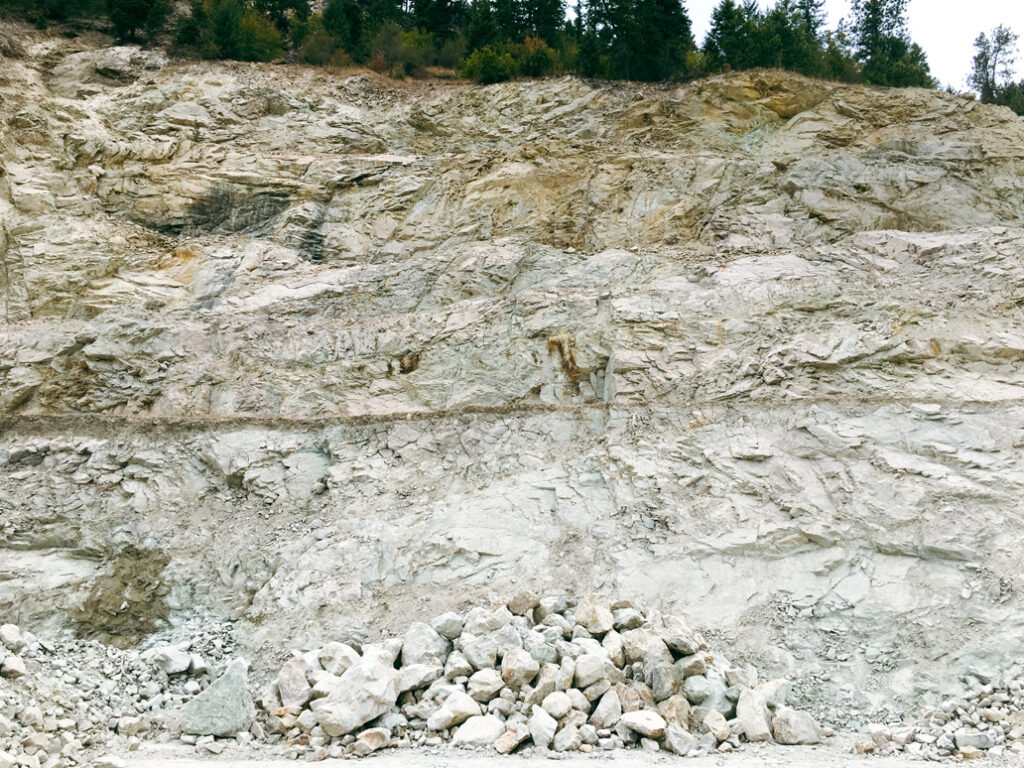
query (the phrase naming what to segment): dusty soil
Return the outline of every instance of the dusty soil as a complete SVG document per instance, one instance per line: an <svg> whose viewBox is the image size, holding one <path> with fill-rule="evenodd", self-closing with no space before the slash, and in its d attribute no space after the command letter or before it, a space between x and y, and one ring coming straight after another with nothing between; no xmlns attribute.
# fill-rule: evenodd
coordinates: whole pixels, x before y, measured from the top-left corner
<svg viewBox="0 0 1024 768"><path fill-rule="evenodd" d="M605 765L617 768L643 768L654 765L681 765L687 768L758 768L837 768L851 766L878 768L903 768L913 761L898 757L863 757L851 753L847 741L838 738L835 745L812 747L747 746L739 753L692 758L683 758L665 753L651 753L621 750L609 753L536 756L517 755L504 757L484 752L460 752L449 749L428 751L418 750L387 751L365 758L373 768L544 768L556 761L565 766ZM285 761L272 759L246 759L218 757L198 758L192 749L161 746L127 758L128 768L259 768L273 768ZM1024 766L1024 758L987 758L982 766ZM318 764L325 768L337 768L348 763L342 760L327 760Z"/></svg>

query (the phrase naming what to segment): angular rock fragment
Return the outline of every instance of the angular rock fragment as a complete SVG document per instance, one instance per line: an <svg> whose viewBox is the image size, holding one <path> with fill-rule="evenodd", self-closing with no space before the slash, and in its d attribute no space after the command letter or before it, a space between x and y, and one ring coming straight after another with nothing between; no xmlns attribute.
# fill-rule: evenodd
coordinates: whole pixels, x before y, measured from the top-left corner
<svg viewBox="0 0 1024 768"><path fill-rule="evenodd" d="M492 746L505 732L505 726L503 722L493 715L477 715L469 718L460 726L453 737L451 742L453 746L460 746L482 748Z"/></svg>
<svg viewBox="0 0 1024 768"><path fill-rule="evenodd" d="M744 689L741 693L736 708L736 716L743 733L749 742L769 741L772 737L769 721L769 711L763 695L754 689Z"/></svg>
<svg viewBox="0 0 1024 768"><path fill-rule="evenodd" d="M509 725L507 729L494 743L494 749L500 754L509 754L513 751L530 737L530 731L528 725L521 723Z"/></svg>
<svg viewBox="0 0 1024 768"><path fill-rule="evenodd" d="M287 707L304 707L312 697L312 688L307 679L308 664L301 658L293 658L283 665L276 679L275 683L282 706Z"/></svg>
<svg viewBox="0 0 1024 768"><path fill-rule="evenodd" d="M353 753L359 756L365 756L383 748L389 744L390 740L390 733L387 729L378 727L365 730L358 734L355 741L352 746Z"/></svg>
<svg viewBox="0 0 1024 768"><path fill-rule="evenodd" d="M429 625L421 622L417 622L410 625L403 639L401 654L402 665L423 664L435 663L443 665L451 648L449 641L443 637Z"/></svg>
<svg viewBox="0 0 1024 768"><path fill-rule="evenodd" d="M534 706L528 722L528 726L531 737L535 745L539 747L549 747L556 733L558 724L556 720L542 708L538 706Z"/></svg>
<svg viewBox="0 0 1024 768"><path fill-rule="evenodd" d="M677 755L686 756L698 748L698 739L676 723L669 723L662 742L665 749Z"/></svg>
<svg viewBox="0 0 1024 768"><path fill-rule="evenodd" d="M618 694L615 690L610 690L603 695L594 709L588 721L598 729L607 728L611 728L618 722L622 715L622 709L620 700Z"/></svg>
<svg viewBox="0 0 1024 768"><path fill-rule="evenodd" d="M470 718L481 714L480 705L467 694L460 691L455 691L446 697L440 708L427 719L427 729L438 731L446 729L459 724Z"/></svg>
<svg viewBox="0 0 1024 768"><path fill-rule="evenodd" d="M501 667L501 676L506 685L518 691L523 685L531 683L536 677L540 668L538 661L527 651L523 649L515 649L503 656Z"/></svg>
<svg viewBox="0 0 1024 768"><path fill-rule="evenodd" d="M648 737L656 739L661 738L667 726L665 719L655 712L650 710L639 710L631 712L624 713L619 721L633 731Z"/></svg>
<svg viewBox="0 0 1024 768"><path fill-rule="evenodd" d="M384 713L394 705L399 695L400 673L393 667L393 659L388 651L367 646L362 657L341 675L336 690L328 696L314 701L317 722L328 736L343 736Z"/></svg>
<svg viewBox="0 0 1024 768"><path fill-rule="evenodd" d="M318 652L318 660L324 670L335 676L340 676L359 660L360 656L354 649L344 643L332 641L324 645Z"/></svg>
<svg viewBox="0 0 1024 768"><path fill-rule="evenodd" d="M247 672L248 664L242 660L236 660L227 666L223 674L204 691L183 705L180 712L182 732L189 734L228 737L242 731L247 731L255 718L255 707L248 687Z"/></svg>
<svg viewBox="0 0 1024 768"><path fill-rule="evenodd" d="M771 722L772 734L778 743L788 745L807 745L821 743L821 729L812 716L808 713L785 707L781 707L776 710Z"/></svg>
<svg viewBox="0 0 1024 768"><path fill-rule="evenodd" d="M540 601L539 597L533 593L525 590L519 592L510 599L507 604L508 609L511 613L521 616L525 615L539 605Z"/></svg>

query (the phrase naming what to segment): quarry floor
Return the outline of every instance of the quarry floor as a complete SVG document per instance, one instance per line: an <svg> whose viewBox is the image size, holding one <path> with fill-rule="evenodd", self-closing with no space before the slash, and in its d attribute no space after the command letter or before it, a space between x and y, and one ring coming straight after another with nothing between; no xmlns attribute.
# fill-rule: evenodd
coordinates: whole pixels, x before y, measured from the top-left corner
<svg viewBox="0 0 1024 768"><path fill-rule="evenodd" d="M573 766L606 765L616 768L644 768L648 766L679 765L689 768L845 768L850 765L874 768L901 768L921 761L905 757L887 757L861 756L851 753L846 743L813 747L746 746L740 753L687 758L666 754L626 751L587 755L578 753L566 754L500 756L481 752L460 753L453 750L388 750L363 759L372 768L545 768L555 763ZM193 749L162 746L126 757L127 768L267 768L273 768L287 762L280 758L227 758L223 756L198 757ZM982 766L1024 766L1024 758L1007 756L976 761ZM336 759L328 759L317 764L325 768L337 768L352 761Z"/></svg>

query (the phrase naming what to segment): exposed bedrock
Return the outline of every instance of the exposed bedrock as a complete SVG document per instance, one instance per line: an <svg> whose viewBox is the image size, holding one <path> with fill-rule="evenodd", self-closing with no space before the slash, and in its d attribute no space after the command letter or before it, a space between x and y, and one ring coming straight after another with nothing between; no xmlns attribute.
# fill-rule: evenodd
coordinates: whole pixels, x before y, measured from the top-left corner
<svg viewBox="0 0 1024 768"><path fill-rule="evenodd" d="M335 75L308 67L166 62L160 55L26 32L26 58L0 63L0 613L36 633L67 629L125 646L192 619L239 620L254 654L366 635L517 590L614 595L687 616L732 653L777 674L810 669L828 695L877 707L988 679L1023 649L1024 599L1020 592L1024 418L1024 120L957 95L827 84L777 72L736 73L680 86L595 85L571 78L483 87Z"/></svg>

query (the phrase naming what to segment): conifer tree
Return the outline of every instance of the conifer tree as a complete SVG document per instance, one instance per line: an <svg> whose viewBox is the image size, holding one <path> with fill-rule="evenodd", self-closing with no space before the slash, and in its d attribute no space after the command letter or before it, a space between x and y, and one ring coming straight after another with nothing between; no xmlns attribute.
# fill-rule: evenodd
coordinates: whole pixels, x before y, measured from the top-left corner
<svg viewBox="0 0 1024 768"><path fill-rule="evenodd" d="M1018 36L1004 25L1000 25L992 31L990 37L981 32L974 42L976 53L973 59L972 71L968 78L968 84L978 91L982 102L987 103L995 103L999 88L1012 78Z"/></svg>
<svg viewBox="0 0 1024 768"><path fill-rule="evenodd" d="M931 77L923 49L911 41L908 33L906 16L908 0L852 0L853 21L851 26L856 54L862 65L862 78L869 84L892 86L914 86L934 87L936 81Z"/></svg>
<svg viewBox="0 0 1024 768"><path fill-rule="evenodd" d="M704 41L703 51L709 67L713 70L720 70L727 67L734 70L745 69L762 63L759 59L759 47L756 28L759 16L756 0L746 0L742 3L735 0L722 0L712 13L710 29Z"/></svg>

